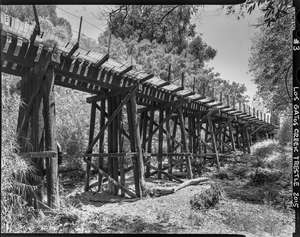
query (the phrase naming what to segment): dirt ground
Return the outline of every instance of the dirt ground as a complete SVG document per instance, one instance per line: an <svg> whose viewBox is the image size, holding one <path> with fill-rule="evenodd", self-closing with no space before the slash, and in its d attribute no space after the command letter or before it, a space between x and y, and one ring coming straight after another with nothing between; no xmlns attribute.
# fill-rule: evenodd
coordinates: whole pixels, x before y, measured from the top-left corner
<svg viewBox="0 0 300 237"><path fill-rule="evenodd" d="M67 195L66 200L73 203L72 212L78 216L78 220L71 228L64 232L87 233L195 233L237 233L252 237L257 236L291 236L294 229L293 218L292 212L275 209L271 206L242 201L237 198L233 198L229 193L233 188L228 186L228 183L215 179L214 182L219 182L227 192L217 205L204 211L195 210L191 209L190 200L192 196L209 188L211 184L207 183L194 186L189 186L174 193L166 196L156 197L147 197L140 200L130 200L104 193L88 192L82 192L82 186L75 189ZM235 192L239 192L237 184L236 186L231 182L234 187Z"/></svg>

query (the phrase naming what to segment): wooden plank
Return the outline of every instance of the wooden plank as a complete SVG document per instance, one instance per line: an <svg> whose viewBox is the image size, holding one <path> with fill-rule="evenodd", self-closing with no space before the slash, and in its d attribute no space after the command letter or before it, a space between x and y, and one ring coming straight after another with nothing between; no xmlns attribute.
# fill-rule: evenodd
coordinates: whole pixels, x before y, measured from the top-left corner
<svg viewBox="0 0 300 237"><path fill-rule="evenodd" d="M182 157L181 156L185 157L192 156L192 153L184 153L180 152L182 153L151 153L151 156L164 156L168 157L170 156L174 156L174 157L178 156Z"/></svg>
<svg viewBox="0 0 300 237"><path fill-rule="evenodd" d="M139 80L139 82L141 82L142 83L147 81L148 80L149 80L154 77L154 74L150 74L144 78Z"/></svg>
<svg viewBox="0 0 300 237"><path fill-rule="evenodd" d="M157 88L161 88L170 84L171 83L167 81L159 85L157 85Z"/></svg>
<svg viewBox="0 0 300 237"><path fill-rule="evenodd" d="M180 86L182 87L179 87L173 90L170 91L173 93L175 93L179 91L184 90L184 87Z"/></svg>
<svg viewBox="0 0 300 237"><path fill-rule="evenodd" d="M106 62L109 58L109 54L104 55L98 62L96 62L95 66L98 68Z"/></svg>
<svg viewBox="0 0 300 237"><path fill-rule="evenodd" d="M133 69L133 66L131 65L125 69L118 74L119 77L121 77L125 75L125 74Z"/></svg>
<svg viewBox="0 0 300 237"><path fill-rule="evenodd" d="M122 157L129 157L136 156L137 154L137 152L112 152L110 153L98 153L84 154L84 157L103 157L101 158L107 157L111 158Z"/></svg>
<svg viewBox="0 0 300 237"><path fill-rule="evenodd" d="M56 151L42 151L40 152L32 152L20 153L20 156L28 158L51 158L56 156L57 155Z"/></svg>

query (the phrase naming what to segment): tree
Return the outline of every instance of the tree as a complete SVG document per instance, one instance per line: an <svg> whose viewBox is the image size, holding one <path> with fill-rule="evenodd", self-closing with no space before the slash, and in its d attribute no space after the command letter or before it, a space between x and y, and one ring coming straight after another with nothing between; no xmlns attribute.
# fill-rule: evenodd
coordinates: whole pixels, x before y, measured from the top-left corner
<svg viewBox="0 0 300 237"><path fill-rule="evenodd" d="M67 35L69 40L72 36L72 33L71 24L65 19L61 17L58 17L56 11L56 5L40 5L36 6L39 19L46 19L50 21L54 27L56 27L60 28L64 31L64 35ZM3 10L9 15L17 18L21 20L21 21L34 22L34 16L33 9L32 5L7 5Z"/></svg>
<svg viewBox="0 0 300 237"><path fill-rule="evenodd" d="M195 57L195 59L197 59L202 62L207 61L214 58L217 52L217 51L210 46L209 46L204 42L200 36L197 36L190 42L188 47L189 49L189 53Z"/></svg>
<svg viewBox="0 0 300 237"><path fill-rule="evenodd" d="M227 15L228 14L237 14L239 20L240 17L244 17L245 13L251 14L255 9L259 9L263 14L263 21L260 25L266 24L270 27L271 23L275 22L279 19L289 14L293 11L292 0L246 0L246 2L237 6L231 6L225 7Z"/></svg>
<svg viewBox="0 0 300 237"><path fill-rule="evenodd" d="M110 13L109 22L108 22L110 31L117 37L119 37L123 40L130 37L137 38L138 43L144 39L147 39L151 42L155 40L160 44L165 44L167 52L174 50L180 54L187 46L187 38L195 36L195 25L190 22L192 14L196 12L197 8L193 6L148 5L121 5L119 8Z"/></svg>
<svg viewBox="0 0 300 237"><path fill-rule="evenodd" d="M269 26L265 25L260 25L260 33L253 42L251 57L249 60L250 71L254 77L254 81L258 86L258 93L264 100L268 109L275 112L288 112L291 108L291 102L292 70L292 47L291 43L292 37L292 31L293 17L291 14L287 14Z"/></svg>
<svg viewBox="0 0 300 237"><path fill-rule="evenodd" d="M253 40L253 44L251 48L251 56L249 60L249 66L250 70L258 89L257 93L263 100L266 108L271 111L278 113L289 113L291 110L291 97L292 75L292 47L291 43L294 13L292 7L292 0L247 0L246 3L242 4L238 10L232 6L227 8L227 13L232 14L237 12L239 16L243 16L246 12L251 15L254 9L259 9L263 14L256 26L260 31Z"/></svg>

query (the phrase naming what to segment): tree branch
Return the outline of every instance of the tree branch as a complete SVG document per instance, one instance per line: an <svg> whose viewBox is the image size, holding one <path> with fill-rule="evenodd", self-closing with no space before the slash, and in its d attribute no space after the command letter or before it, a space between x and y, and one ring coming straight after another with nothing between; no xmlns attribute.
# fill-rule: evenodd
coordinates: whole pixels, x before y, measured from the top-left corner
<svg viewBox="0 0 300 237"><path fill-rule="evenodd" d="M178 5L177 5L171 9L160 19L159 24L162 23L163 20L171 13L178 7L180 6Z"/></svg>

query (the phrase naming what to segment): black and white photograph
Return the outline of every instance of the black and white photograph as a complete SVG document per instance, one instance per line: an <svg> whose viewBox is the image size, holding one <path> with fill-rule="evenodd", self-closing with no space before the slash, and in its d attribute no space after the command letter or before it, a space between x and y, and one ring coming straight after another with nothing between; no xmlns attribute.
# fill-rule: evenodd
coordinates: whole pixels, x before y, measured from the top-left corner
<svg viewBox="0 0 300 237"><path fill-rule="evenodd" d="M199 0L189 5L178 1L178 5L155 4L149 5L134 5L130 1L113 5L94 0L88 4L78 4L28 3L12 5L8 0L0 5L1 33L1 233L98 234L112 233L117 234L228 234L251 237L287 237L296 236L299 195L293 187L299 187L299 158L294 155L299 145L299 131L293 135L293 127L299 122L299 107L292 104L300 98L293 82L296 68L293 57L300 49L300 34L294 38L296 12L293 0Z"/></svg>

